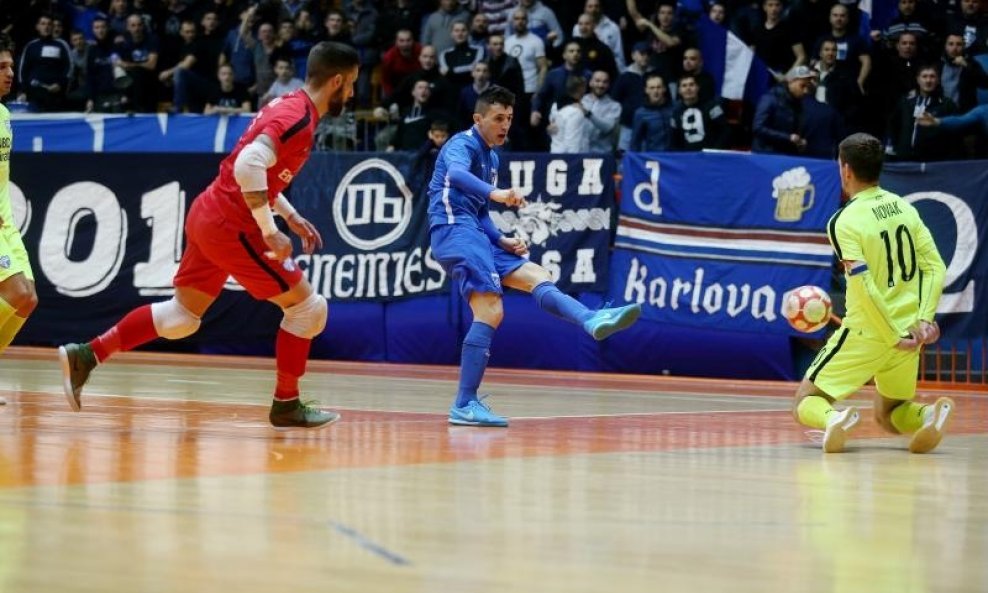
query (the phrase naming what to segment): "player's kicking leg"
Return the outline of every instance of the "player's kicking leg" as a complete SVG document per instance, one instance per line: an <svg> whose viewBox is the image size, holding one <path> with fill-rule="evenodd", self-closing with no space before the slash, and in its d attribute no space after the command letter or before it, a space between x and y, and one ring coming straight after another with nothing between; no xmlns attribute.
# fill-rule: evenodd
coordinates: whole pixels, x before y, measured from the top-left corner
<svg viewBox="0 0 988 593"><path fill-rule="evenodd" d="M559 290L551 280L547 271L540 266L531 262L525 262L504 276L503 282L507 286L528 292L533 296L540 309L556 317L581 326L588 334L598 341L604 340L617 332L628 328L638 320L642 312L641 304L635 303L619 307L607 308L592 311L580 302ZM497 261L505 260L503 265L509 266L512 261L505 259L515 256L498 254Z"/></svg>

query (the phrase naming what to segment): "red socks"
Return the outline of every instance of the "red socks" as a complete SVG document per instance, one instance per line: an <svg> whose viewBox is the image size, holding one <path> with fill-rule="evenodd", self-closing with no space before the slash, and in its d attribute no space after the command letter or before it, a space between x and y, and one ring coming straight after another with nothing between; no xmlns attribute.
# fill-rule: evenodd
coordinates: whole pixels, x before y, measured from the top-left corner
<svg viewBox="0 0 988 593"><path fill-rule="evenodd" d="M311 344L311 339L297 336L279 328L276 341L276 358L277 380L274 397L277 400L289 400L297 398L299 394L298 382L300 378L305 372Z"/></svg>
<svg viewBox="0 0 988 593"><path fill-rule="evenodd" d="M98 361L103 362L118 351L129 351L158 337L153 321L151 310L151 305L146 305L133 310L114 326L91 342L90 344Z"/></svg>
<svg viewBox="0 0 988 593"><path fill-rule="evenodd" d="M117 352L131 350L158 337L153 321L150 305L145 305L130 312L118 323L90 343L98 361L103 362ZM312 339L299 337L279 328L276 341L276 358L277 380L274 397L278 400L290 400L299 397L298 381L305 372Z"/></svg>

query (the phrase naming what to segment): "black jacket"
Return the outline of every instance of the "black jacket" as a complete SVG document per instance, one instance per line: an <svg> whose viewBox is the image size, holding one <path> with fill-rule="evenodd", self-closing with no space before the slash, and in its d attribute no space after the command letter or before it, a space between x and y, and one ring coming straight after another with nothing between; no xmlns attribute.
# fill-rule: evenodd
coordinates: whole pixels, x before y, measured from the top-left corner
<svg viewBox="0 0 988 593"><path fill-rule="evenodd" d="M918 94L901 98L888 123L888 135L891 151L890 160L923 162L949 160L960 157L956 142L952 142L948 135L935 127L925 127L917 125L914 114L918 112L917 103L925 103L919 109L938 117L957 113L956 105L939 92L926 98Z"/></svg>
<svg viewBox="0 0 988 593"><path fill-rule="evenodd" d="M944 76L949 71L954 71L959 78L957 107L961 113L965 113L977 105L977 88L988 88L988 74L977 60L969 56L965 58L967 66L963 67L955 66L945 55L938 64L941 84L944 80Z"/></svg>
<svg viewBox="0 0 988 593"><path fill-rule="evenodd" d="M753 124L754 137L751 151L762 153L799 154L796 145L791 142L790 137L793 133L800 133L802 124L802 104L791 95L786 84L782 83L776 86L762 96L757 107Z"/></svg>

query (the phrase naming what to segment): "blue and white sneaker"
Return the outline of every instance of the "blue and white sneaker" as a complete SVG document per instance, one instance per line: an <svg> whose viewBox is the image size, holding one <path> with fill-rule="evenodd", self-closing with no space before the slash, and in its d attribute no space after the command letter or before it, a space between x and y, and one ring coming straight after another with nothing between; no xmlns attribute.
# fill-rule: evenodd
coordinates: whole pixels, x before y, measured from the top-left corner
<svg viewBox="0 0 988 593"><path fill-rule="evenodd" d="M506 418L496 415L488 406L481 401L483 397L479 399L470 401L467 405L460 407L451 406L448 420L449 424L467 426L507 427L509 422Z"/></svg>
<svg viewBox="0 0 988 593"><path fill-rule="evenodd" d="M583 323L583 327L595 340L600 341L619 331L629 327L638 320L642 311L641 305L637 303L615 308L606 308L598 310L587 320Z"/></svg>

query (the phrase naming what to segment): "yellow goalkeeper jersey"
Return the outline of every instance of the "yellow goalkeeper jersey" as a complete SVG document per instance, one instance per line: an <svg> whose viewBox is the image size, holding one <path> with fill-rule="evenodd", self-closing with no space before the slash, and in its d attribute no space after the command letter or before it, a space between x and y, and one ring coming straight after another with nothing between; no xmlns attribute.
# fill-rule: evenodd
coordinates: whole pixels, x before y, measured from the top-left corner
<svg viewBox="0 0 988 593"><path fill-rule="evenodd" d="M859 192L832 217L828 224L828 235L838 258L844 266L847 279L845 326L891 345L897 343L918 320L932 321L941 295L945 276L945 267L931 234L914 207L899 196L875 186Z"/></svg>

